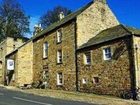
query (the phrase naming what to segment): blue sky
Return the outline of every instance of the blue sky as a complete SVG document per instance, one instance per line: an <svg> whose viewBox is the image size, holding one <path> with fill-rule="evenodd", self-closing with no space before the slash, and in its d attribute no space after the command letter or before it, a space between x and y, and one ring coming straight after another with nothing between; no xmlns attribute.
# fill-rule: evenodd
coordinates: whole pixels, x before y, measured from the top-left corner
<svg viewBox="0 0 140 105"><path fill-rule="evenodd" d="M85 5L92 0L16 0L19 2L26 13L27 15L31 16L31 20L30 18L31 24L30 23L31 30L33 30L33 26L38 22L40 16L46 12L47 11L53 8L58 5L60 5L68 8L74 11L81 7ZM123 24L130 26L135 27L140 29L140 0L107 0L109 6L117 17L119 21Z"/></svg>

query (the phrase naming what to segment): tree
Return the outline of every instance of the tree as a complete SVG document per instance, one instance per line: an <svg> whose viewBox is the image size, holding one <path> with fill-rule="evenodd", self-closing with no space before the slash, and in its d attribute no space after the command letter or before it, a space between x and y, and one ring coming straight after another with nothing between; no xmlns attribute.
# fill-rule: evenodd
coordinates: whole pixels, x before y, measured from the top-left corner
<svg viewBox="0 0 140 105"><path fill-rule="evenodd" d="M59 20L59 16L60 12L63 12L65 16L71 13L71 10L68 9L64 7L60 6L56 6L53 10L50 10L45 13L45 14L40 17L40 23L42 26L44 28L52 24L53 23L58 21Z"/></svg>
<svg viewBox="0 0 140 105"><path fill-rule="evenodd" d="M2 2L0 6L0 38L4 39L4 38L8 36L15 37L20 37L24 36L24 34L30 31L29 28L29 17L25 15L25 14L20 5L17 1L13 0L2 0Z"/></svg>

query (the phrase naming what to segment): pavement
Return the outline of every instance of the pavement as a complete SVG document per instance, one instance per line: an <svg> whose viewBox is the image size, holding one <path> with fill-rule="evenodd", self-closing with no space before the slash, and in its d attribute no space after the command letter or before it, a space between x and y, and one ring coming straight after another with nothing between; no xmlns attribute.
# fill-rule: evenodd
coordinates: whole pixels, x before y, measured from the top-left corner
<svg viewBox="0 0 140 105"><path fill-rule="evenodd" d="M0 105L98 105L96 104L91 104L83 102L74 101L70 101L59 99L52 98L48 97L39 96L31 94L25 93L19 91L9 90L5 88L1 87L0 88Z"/></svg>
<svg viewBox="0 0 140 105"><path fill-rule="evenodd" d="M116 97L100 95L86 93L76 92L72 92L59 90L45 89L21 89L11 86L6 86L0 85L0 105L140 105L140 101L127 100Z"/></svg>

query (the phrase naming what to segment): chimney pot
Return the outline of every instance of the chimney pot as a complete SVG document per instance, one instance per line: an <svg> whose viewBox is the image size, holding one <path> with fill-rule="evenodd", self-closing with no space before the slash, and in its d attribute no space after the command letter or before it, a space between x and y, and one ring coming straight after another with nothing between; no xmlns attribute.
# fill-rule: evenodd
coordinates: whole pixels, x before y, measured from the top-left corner
<svg viewBox="0 0 140 105"><path fill-rule="evenodd" d="M59 17L60 21L61 20L65 17L64 12L60 12Z"/></svg>

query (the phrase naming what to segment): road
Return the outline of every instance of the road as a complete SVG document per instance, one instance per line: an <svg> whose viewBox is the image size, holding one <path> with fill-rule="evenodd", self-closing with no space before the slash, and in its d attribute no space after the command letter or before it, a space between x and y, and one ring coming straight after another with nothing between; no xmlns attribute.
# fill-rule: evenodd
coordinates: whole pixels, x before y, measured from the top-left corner
<svg viewBox="0 0 140 105"><path fill-rule="evenodd" d="M81 102L71 101L62 100L48 97L44 97L30 94L28 94L20 92L9 90L2 88L0 88L0 105L96 105L94 104L90 104Z"/></svg>

